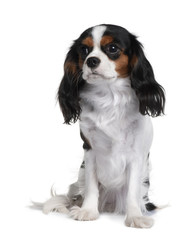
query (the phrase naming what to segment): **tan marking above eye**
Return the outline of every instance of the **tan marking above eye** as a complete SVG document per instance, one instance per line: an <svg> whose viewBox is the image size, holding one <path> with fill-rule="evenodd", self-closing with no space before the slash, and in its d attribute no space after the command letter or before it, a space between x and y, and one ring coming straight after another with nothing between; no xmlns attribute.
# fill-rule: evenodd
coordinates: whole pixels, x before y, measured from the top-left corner
<svg viewBox="0 0 192 240"><path fill-rule="evenodd" d="M90 37L85 38L82 42L82 44L83 44L89 47L93 47L94 43L93 44L93 39Z"/></svg>
<svg viewBox="0 0 192 240"><path fill-rule="evenodd" d="M114 40L112 36L108 35L104 35L106 36L103 36L100 42L100 45L103 46L104 46L112 42L114 41L112 40Z"/></svg>

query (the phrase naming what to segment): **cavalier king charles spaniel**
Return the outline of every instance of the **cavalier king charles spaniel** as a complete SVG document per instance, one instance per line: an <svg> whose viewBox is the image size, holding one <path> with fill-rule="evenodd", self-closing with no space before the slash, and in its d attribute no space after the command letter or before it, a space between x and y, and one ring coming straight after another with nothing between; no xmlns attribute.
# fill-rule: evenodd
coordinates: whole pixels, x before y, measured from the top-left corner
<svg viewBox="0 0 192 240"><path fill-rule="evenodd" d="M151 65L145 56L141 44L135 36L120 26L102 24L88 29L81 34L79 38L75 40L68 53L64 65L64 75L58 90L58 98L61 110L66 124L74 123L79 119L80 127L80 134L83 141L84 155L83 163L80 168L77 182L71 185L67 195L56 195L52 193L53 197L43 204L43 211L47 213L54 210L60 212L68 213L73 219L83 221L94 220L98 218L100 212L112 212L125 214L125 225L130 227L143 228L150 228L153 224L153 220L148 213L158 208L148 199L149 181L149 153L153 135L153 131L150 116L155 117L164 114L165 96L163 87L155 79Z"/></svg>

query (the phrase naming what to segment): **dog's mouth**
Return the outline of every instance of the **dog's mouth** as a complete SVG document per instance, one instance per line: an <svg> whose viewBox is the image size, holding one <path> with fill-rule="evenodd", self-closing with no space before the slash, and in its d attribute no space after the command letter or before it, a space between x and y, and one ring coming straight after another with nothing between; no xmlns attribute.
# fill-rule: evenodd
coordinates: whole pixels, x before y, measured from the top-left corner
<svg viewBox="0 0 192 240"><path fill-rule="evenodd" d="M84 80L88 81L89 82L93 81L94 80L108 80L115 79L115 76L108 76L104 74L100 73L96 71L92 71L92 72L85 74L83 72L83 76Z"/></svg>
<svg viewBox="0 0 192 240"><path fill-rule="evenodd" d="M96 72L93 71L93 72L89 74L90 79L91 77L96 78L106 78L103 74Z"/></svg>

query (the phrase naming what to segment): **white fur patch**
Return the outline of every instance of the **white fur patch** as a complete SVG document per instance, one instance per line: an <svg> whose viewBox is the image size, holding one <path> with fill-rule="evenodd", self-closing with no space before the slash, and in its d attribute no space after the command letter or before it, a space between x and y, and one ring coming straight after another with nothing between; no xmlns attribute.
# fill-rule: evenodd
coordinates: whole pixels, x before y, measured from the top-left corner
<svg viewBox="0 0 192 240"><path fill-rule="evenodd" d="M125 223L125 225L129 227L140 228L149 228L153 226L154 222L155 221L151 218L146 216L140 216L138 217L138 216L136 217L126 218Z"/></svg>
<svg viewBox="0 0 192 240"><path fill-rule="evenodd" d="M103 35L106 30L106 26L96 26L95 28L94 26L92 33L93 39L95 46L100 47L100 42Z"/></svg>
<svg viewBox="0 0 192 240"><path fill-rule="evenodd" d="M94 26L92 33L94 45L92 52L88 55L83 65L83 77L88 83L93 84L102 84L104 80L105 81L113 80L117 78L117 73L115 70L115 63L108 58L105 53L101 50L100 46L100 42L104 33L107 27L103 26L96 26L95 28ZM87 66L87 59L91 57L95 57L99 59L100 63L97 68L92 69Z"/></svg>
<svg viewBox="0 0 192 240"><path fill-rule="evenodd" d="M81 208L77 206L75 206L70 209L70 215L69 213L70 217L71 217L76 220L83 221L88 221L95 220L99 217L99 213L97 209L87 209Z"/></svg>

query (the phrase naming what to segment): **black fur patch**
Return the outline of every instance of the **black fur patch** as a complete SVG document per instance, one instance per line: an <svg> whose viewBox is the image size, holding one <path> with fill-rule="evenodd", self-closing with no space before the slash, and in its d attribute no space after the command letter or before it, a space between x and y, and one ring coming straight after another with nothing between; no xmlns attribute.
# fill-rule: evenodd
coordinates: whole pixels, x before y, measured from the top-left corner
<svg viewBox="0 0 192 240"><path fill-rule="evenodd" d="M83 168L84 170L85 166L85 161L83 161L80 167L81 168Z"/></svg>
<svg viewBox="0 0 192 240"><path fill-rule="evenodd" d="M86 138L82 132L81 130L80 135L84 143L83 144L83 149L87 150L87 151L91 149L91 146L88 139Z"/></svg>
<svg viewBox="0 0 192 240"><path fill-rule="evenodd" d="M148 178L146 178L143 183L145 185L149 187L150 185L150 183Z"/></svg>
<svg viewBox="0 0 192 240"><path fill-rule="evenodd" d="M150 203L145 204L145 206L147 210L148 211L152 211L156 209L157 208L154 204L149 202Z"/></svg>

